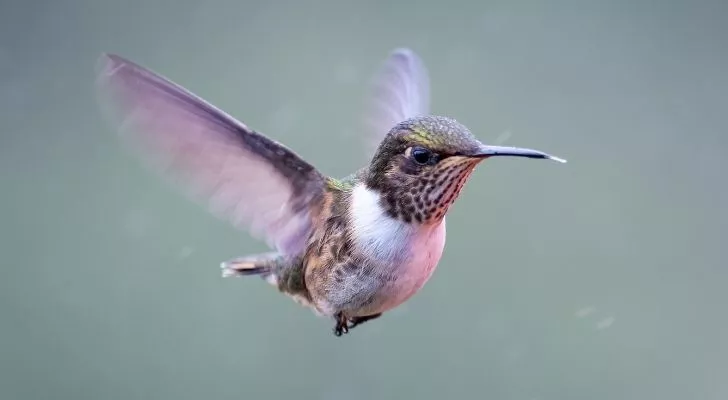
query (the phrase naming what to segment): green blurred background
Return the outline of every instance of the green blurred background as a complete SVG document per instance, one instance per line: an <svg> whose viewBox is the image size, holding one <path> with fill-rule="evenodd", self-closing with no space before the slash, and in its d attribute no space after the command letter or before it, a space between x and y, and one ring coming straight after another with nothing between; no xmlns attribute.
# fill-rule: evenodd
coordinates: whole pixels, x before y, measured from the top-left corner
<svg viewBox="0 0 728 400"><path fill-rule="evenodd" d="M728 272L724 255L728 224L726 170L728 82L728 3L665 1L390 2L380 1L196 1L6 0L0 3L0 247L0 399L415 399L728 399ZM485 141L537 148L569 159L567 165L519 159L493 159L478 169L448 217L448 242L440 267L423 291L402 307L338 340L331 334L332 321L316 317L257 279L221 279L219 262L268 248L216 219L147 172L121 145L101 118L93 96L94 64L101 51L115 52L162 73L259 130L290 146L329 175L344 176L365 163L359 120L368 80L392 48L410 46L423 57L431 73L434 112L457 118Z"/></svg>

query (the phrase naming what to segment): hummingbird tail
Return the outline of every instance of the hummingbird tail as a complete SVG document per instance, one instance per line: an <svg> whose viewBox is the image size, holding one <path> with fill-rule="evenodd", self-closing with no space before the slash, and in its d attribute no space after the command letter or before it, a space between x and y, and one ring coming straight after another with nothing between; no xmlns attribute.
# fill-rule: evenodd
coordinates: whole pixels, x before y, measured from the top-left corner
<svg viewBox="0 0 728 400"><path fill-rule="evenodd" d="M277 266L281 257L277 252L269 252L237 258L221 263L222 277L237 277L253 275L261 275L265 278L274 274Z"/></svg>

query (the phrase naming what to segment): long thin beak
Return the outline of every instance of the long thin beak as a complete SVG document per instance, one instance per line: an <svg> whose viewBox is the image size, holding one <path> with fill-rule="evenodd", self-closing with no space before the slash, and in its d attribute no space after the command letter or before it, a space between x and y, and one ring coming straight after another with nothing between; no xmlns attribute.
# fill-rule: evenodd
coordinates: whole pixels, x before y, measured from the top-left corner
<svg viewBox="0 0 728 400"><path fill-rule="evenodd" d="M531 149L514 147L496 146L483 145L472 157L479 158L485 158L497 156L505 156L522 157L544 159L548 159L562 163L566 163L566 160L540 151Z"/></svg>

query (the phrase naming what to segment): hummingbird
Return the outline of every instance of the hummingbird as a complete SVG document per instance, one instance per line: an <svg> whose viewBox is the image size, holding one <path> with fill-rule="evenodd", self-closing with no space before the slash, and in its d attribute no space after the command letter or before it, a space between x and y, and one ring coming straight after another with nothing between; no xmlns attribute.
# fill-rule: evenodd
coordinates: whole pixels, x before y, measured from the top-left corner
<svg viewBox="0 0 728 400"><path fill-rule="evenodd" d="M410 48L396 48L388 55L369 83L370 92L364 114L368 147L369 164L342 179L327 176L285 145L248 126L164 76L120 56L104 53L97 64L96 87L101 109L140 160L208 211L267 244L271 251L235 258L221 263L223 277L258 276L317 315L333 319L335 336L341 336L360 324L375 319L410 299L430 278L442 257L446 235L446 215L474 170L485 159L507 156L567 161L534 149L487 145L478 140L466 126L452 118L430 114L430 79L424 61Z"/></svg>

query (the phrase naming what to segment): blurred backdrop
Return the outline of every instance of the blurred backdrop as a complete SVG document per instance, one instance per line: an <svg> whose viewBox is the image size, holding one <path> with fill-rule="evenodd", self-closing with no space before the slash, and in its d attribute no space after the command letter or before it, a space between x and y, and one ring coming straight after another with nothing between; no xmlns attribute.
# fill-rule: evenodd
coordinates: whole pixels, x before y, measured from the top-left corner
<svg viewBox="0 0 728 400"><path fill-rule="evenodd" d="M297 2L197 1L6 0L0 3L0 242L0 398L5 399L455 399L728 399L728 276L725 245L728 224L726 172L728 81L728 8L725 2L539 1L396 2L324 1ZM537 148L569 159L567 165L518 159L496 159L480 166L449 215L446 252L432 280L406 305L340 339L331 335L332 321L316 317L258 279L221 279L218 264L228 258L267 250L264 244L216 219L146 171L118 142L114 131L102 121L93 95L94 63L101 52L116 52L171 78L256 129L288 145L329 175L344 176L365 163L359 120L368 80L390 49L408 45L423 57L432 75L433 112L458 118L484 141Z"/></svg>

